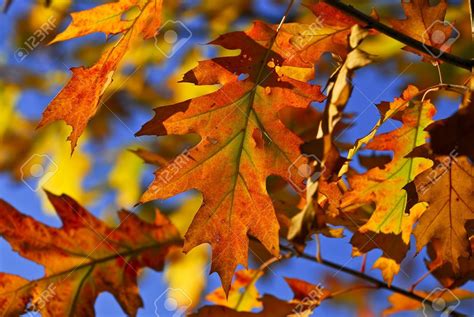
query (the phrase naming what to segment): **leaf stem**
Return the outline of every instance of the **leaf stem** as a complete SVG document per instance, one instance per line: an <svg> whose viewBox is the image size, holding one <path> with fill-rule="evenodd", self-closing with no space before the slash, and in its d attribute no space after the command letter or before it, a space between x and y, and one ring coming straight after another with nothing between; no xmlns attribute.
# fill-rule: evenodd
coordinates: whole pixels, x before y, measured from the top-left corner
<svg viewBox="0 0 474 317"><path fill-rule="evenodd" d="M445 62L467 70L471 72L474 66L474 61L471 59L467 59L445 52L441 51L437 48L431 46L421 42L386 25L354 8L353 6L345 4L338 0L321 0L331 6L338 9L362 22L366 23L368 27L372 28L396 40L421 52L425 52L430 51L441 60Z"/></svg>

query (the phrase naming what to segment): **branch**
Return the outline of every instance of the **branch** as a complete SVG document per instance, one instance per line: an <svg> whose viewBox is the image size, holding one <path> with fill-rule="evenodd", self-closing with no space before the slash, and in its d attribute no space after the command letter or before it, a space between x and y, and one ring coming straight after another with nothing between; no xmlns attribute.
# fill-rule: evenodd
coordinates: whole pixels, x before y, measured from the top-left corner
<svg viewBox="0 0 474 317"><path fill-rule="evenodd" d="M338 0L320 0L323 2L367 24L367 26L376 30L396 40L421 52L426 52L427 48L436 55L440 55L438 59L450 64L472 71L474 65L474 61L471 59L465 59L455 55L440 51L439 49L425 44L415 39L393 29L356 9L352 6L343 3Z"/></svg>
<svg viewBox="0 0 474 317"><path fill-rule="evenodd" d="M4 4L3 11L3 13L7 13L8 10L12 2L12 0L6 0Z"/></svg>
<svg viewBox="0 0 474 317"><path fill-rule="evenodd" d="M346 273L364 280L369 282L373 284L378 288L385 289L405 296L418 301L425 304L434 305L433 301L427 299L415 293L393 285L390 286L386 283L380 280L361 272L330 261L324 259L316 260L315 257L305 253L297 254L297 256L310 261L321 264ZM450 316L466 316L468 315L455 311L450 312ZM280 249L292 252L296 252L291 248L280 244Z"/></svg>

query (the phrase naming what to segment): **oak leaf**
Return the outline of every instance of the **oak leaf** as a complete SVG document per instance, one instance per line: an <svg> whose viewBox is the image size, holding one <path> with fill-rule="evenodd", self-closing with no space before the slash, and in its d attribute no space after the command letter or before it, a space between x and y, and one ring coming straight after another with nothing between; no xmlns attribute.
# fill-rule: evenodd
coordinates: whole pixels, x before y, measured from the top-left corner
<svg viewBox="0 0 474 317"><path fill-rule="evenodd" d="M335 55L340 59L345 59L350 50L348 49L347 40L351 32L351 28L359 22L341 11L323 2L319 2L307 6L313 13L316 18L313 23L309 25L294 23L288 23L285 27L288 32L293 34L290 41L296 49L291 51L292 58L314 64L318 62L322 54L329 52Z"/></svg>
<svg viewBox="0 0 474 317"><path fill-rule="evenodd" d="M434 6L430 5L430 0L411 0L407 1L402 1L402 7L406 15L406 19L399 20L391 18L390 22L395 29L426 45L440 49L443 52L449 52L451 49L450 43L448 39L452 36L453 26L443 23L444 21L448 4L446 0L442 0ZM421 52L406 45L403 49L422 56L425 61L433 60L432 56L427 53L431 52L427 49L427 52Z"/></svg>
<svg viewBox="0 0 474 317"><path fill-rule="evenodd" d="M310 283L303 280L292 278L285 278L285 280L292 291L294 295L291 302L297 304L295 308L295 313L299 316L305 316L305 314L309 315L320 305L322 301L331 296L331 292L320 285L315 285Z"/></svg>
<svg viewBox="0 0 474 317"><path fill-rule="evenodd" d="M61 228L49 227L20 212L4 201L0 199L0 215L3 220L0 224L0 234L21 256L44 266L46 275L39 279L30 281L10 274L0 274L0 311L7 316L17 316L28 311L38 310L43 316L94 316L94 304L99 294L106 291L112 293L126 313L131 316L136 316L137 310L144 305L138 293L137 278L138 272L145 267L161 270L167 253L171 246L180 244L180 237L175 227L158 212L154 224L146 223L130 212L124 211L118 212L122 223L116 228L110 228L66 195L58 196L48 193L49 198L63 223Z"/></svg>
<svg viewBox="0 0 474 317"><path fill-rule="evenodd" d="M389 104L390 110L405 104L403 111L398 113L398 119L403 123L401 127L390 132L375 136L367 145L366 149L378 151L393 151L393 159L387 164L382 167L375 167L362 174L351 173L348 177L350 191L346 192L341 204L342 209L354 209L364 205L375 204L375 208L369 220L352 236L351 243L358 252L365 253L375 248L383 249L383 258L374 265L383 271L384 279L390 283L408 249L412 228L423 209L419 207L409 214L405 214L407 202L407 193L402 189L418 175L431 166L432 162L424 158L405 157L417 147L425 144L428 135L424 130L432 121L435 110L434 105L428 101L407 103L403 97ZM410 94L417 93L416 88L409 86ZM381 109L382 117L384 112L389 109Z"/></svg>
<svg viewBox="0 0 474 317"><path fill-rule="evenodd" d="M94 116L101 104L101 98L111 82L120 62L129 49L137 40L151 38L161 23L161 9L162 1L148 0L121 0L117 2L104 4L91 9L78 12L72 14L73 20L66 30L53 39L52 43L82 36L96 32L101 32L107 35L116 34L123 34L113 47L107 49L97 63L90 68L78 67L71 68L73 75L71 79L52 101L45 110L38 126L40 128L54 121L63 120L74 129L67 140L71 140L71 150L73 151L77 143L78 139L85 129L89 120ZM140 11L137 16L129 20L122 20L121 15L133 7L138 7Z"/></svg>
<svg viewBox="0 0 474 317"><path fill-rule="evenodd" d="M439 256L441 261L451 263L454 273L458 274L460 270L460 258L469 258L472 254L466 224L474 219L474 167L467 157L458 155L455 151L449 156L435 156L433 167L418 175L413 182L405 186L411 203L407 204L407 209L416 202L424 202L428 204L427 209L420 218L413 232L416 239L417 252L434 239L439 241Z"/></svg>
<svg viewBox="0 0 474 317"><path fill-rule="evenodd" d="M294 59L288 60L284 56L290 49L289 36L283 27L278 34L275 27L257 21L250 30L223 35L211 43L229 49L241 49L240 55L218 58L200 62L196 68L185 74L183 81L201 85L222 85L220 89L212 93L173 105L156 108L154 118L143 126L138 135L163 135L196 133L202 137L200 143L157 171L153 182L141 198L141 202L170 197L190 189L197 189L203 193L203 204L194 219L186 235L184 249L185 253L201 243L210 243L213 250L212 272L217 271L223 282L224 290L229 290L234 270L238 263L246 265L248 256L248 235L256 237L276 257L279 251L278 238L279 227L272 202L266 191L266 178L271 175L277 175L287 180L291 177L296 187L303 182L298 173L289 174L292 163L296 161L303 163L306 159L300 156L299 146L303 141L285 127L278 117L279 111L286 107L307 108L312 101L320 101L324 98L319 87L306 83L313 75L313 67L305 68L306 63Z"/></svg>

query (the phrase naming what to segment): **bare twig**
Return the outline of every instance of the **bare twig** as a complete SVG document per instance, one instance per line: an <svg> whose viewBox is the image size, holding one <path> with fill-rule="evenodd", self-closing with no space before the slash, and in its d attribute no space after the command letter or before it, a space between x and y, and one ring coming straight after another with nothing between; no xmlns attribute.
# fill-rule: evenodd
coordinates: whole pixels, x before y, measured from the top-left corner
<svg viewBox="0 0 474 317"><path fill-rule="evenodd" d="M316 234L315 238L316 242L316 259L319 263L321 260L321 244L319 234Z"/></svg>
<svg viewBox="0 0 474 317"><path fill-rule="evenodd" d="M357 285L350 287L337 291L330 293L331 294L324 298L326 299L333 298L339 296L352 292L360 290L374 289L378 289L378 286L374 285L368 285L362 284L364 285Z"/></svg>
<svg viewBox="0 0 474 317"><path fill-rule="evenodd" d="M3 7L3 13L6 13L7 12L9 8L12 3L12 0L6 0Z"/></svg>
<svg viewBox="0 0 474 317"><path fill-rule="evenodd" d="M333 7L338 9L364 23L369 27L374 29L392 38L421 52L426 52L427 49L431 51L435 56L439 55L438 59L450 64L466 69L470 71L473 69L474 63L473 59L465 59L461 57L441 51L437 48L425 44L384 24L354 8L353 6L345 4L338 0L321 0L324 2Z"/></svg>
<svg viewBox="0 0 474 317"><path fill-rule="evenodd" d="M416 282L412 284L409 290L410 292L414 292L415 288L426 278L435 270L439 268L441 265L441 263L431 268L420 277Z"/></svg>
<svg viewBox="0 0 474 317"><path fill-rule="evenodd" d="M376 288L389 290L389 291L403 295L407 297L429 305L435 304L430 300L415 293L393 285L390 286L386 283L382 281L371 276L361 272L344 266L322 258L320 262L318 262L312 255L304 253L298 254L291 248L280 244L280 249L288 251L293 252L301 258L311 261L315 263L319 263L323 265L346 273L358 278L362 279L373 284ZM456 311L450 312L450 316L468 316Z"/></svg>
<svg viewBox="0 0 474 317"><path fill-rule="evenodd" d="M363 259L360 271L361 273L365 273L367 260L367 254L366 252L363 256Z"/></svg>

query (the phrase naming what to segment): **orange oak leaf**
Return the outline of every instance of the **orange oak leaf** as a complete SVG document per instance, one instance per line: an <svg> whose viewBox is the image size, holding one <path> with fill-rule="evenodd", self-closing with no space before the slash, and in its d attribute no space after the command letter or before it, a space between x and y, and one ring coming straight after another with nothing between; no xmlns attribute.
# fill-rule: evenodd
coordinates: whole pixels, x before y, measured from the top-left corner
<svg viewBox="0 0 474 317"><path fill-rule="evenodd" d="M353 26L360 23L356 20L340 11L325 3L321 2L306 6L313 12L315 19L312 24L288 23L284 25L284 33L288 33L290 43L293 45L285 53L288 58L292 59L296 59L309 65L316 64L324 53L329 52L338 56L339 58L344 59L349 52L347 40Z"/></svg>
<svg viewBox="0 0 474 317"><path fill-rule="evenodd" d="M444 22L447 6L447 0L441 0L438 4L431 6L429 0L408 0L401 3L406 16L404 20L391 19L390 21L393 27L397 30L423 43L423 44L437 48L443 52L449 52L451 49L451 41L449 40L455 30L451 24ZM425 52L421 52L408 46L403 49L423 56L425 61L433 60L429 50Z"/></svg>
<svg viewBox="0 0 474 317"><path fill-rule="evenodd" d="M156 108L154 118L143 126L137 135L179 135L196 133L202 137L200 143L157 171L153 182L141 198L141 203L156 199L164 199L191 189L202 191L204 200L185 237L185 252L202 243L210 243L213 249L212 272L218 272L223 282L224 291L228 292L236 264L247 264L249 235L255 237L275 256L279 253L278 234L279 227L272 202L266 190L266 178L271 175L279 175L297 187L302 187L303 179L295 169L294 162L301 166L307 159L300 154L301 139L284 126L279 117L279 111L286 107L307 108L312 101L322 101L324 97L319 87L306 82L313 77L313 66L306 67L307 63L296 58L288 59L284 57L292 48L285 26L278 33L275 27L257 21L247 32L232 32L221 36L211 43L229 49L241 49L240 55L218 58L199 62L198 66L184 75L183 81L201 85L221 85L220 89L215 92L173 105Z"/></svg>
<svg viewBox="0 0 474 317"><path fill-rule="evenodd" d="M319 2L312 4L308 5L308 7L314 14L318 19L319 22L325 25L344 27L351 26L359 23L357 20L334 7L326 3L317 1Z"/></svg>
<svg viewBox="0 0 474 317"><path fill-rule="evenodd" d="M428 207L419 220L413 232L416 239L416 246L418 251L433 240L438 242L437 251L440 262L450 263L455 274L460 273L460 264L461 258L469 258L472 254L468 233L466 227L468 222L474 220L474 167L467 157L459 156L454 149L450 156L435 156L433 167L418 175L413 182L406 186L410 202L423 202L428 203Z"/></svg>
<svg viewBox="0 0 474 317"><path fill-rule="evenodd" d="M306 305L313 306L318 306L323 300L331 295L330 291L324 288L320 285L315 285L310 283L303 280L292 278L285 278L285 280L291 289L294 295L294 300L305 303Z"/></svg>
<svg viewBox="0 0 474 317"><path fill-rule="evenodd" d="M83 11L70 13L72 20L66 29L66 30L56 36L49 44L67 40L79 37L98 32L104 33L108 36L124 32L130 27L133 21L129 20L123 20L122 15L134 6L138 4L138 0L121 0L119 1L105 4Z"/></svg>
<svg viewBox="0 0 474 317"><path fill-rule="evenodd" d="M15 275L0 273L0 311L2 312L2 316L6 316L19 315L26 311L27 306L30 301L31 297L28 293L17 293L17 290L27 285L29 281L21 277Z"/></svg>
<svg viewBox="0 0 474 317"><path fill-rule="evenodd" d="M46 274L42 278L30 281L11 274L0 274L0 310L3 316L17 316L28 311L38 311L44 316L95 316L94 304L100 292L110 292L114 296L128 316L136 316L138 309L143 306L137 284L137 275L142 268L147 267L157 270L162 270L165 257L172 246L181 244L178 231L166 218L157 212L154 224L145 222L132 213L125 211L119 211L121 223L117 228L109 227L91 214L71 198L65 195L59 196L47 193L48 197L62 221L63 226L59 228L49 227L20 212L4 201L0 199L0 234L21 256L44 266Z"/></svg>
<svg viewBox="0 0 474 317"><path fill-rule="evenodd" d="M63 120L73 128L68 140L71 141L71 148L73 152L80 136L86 128L88 122L96 113L101 104L101 99L108 86L111 84L113 76L120 62L129 49L137 40L150 38L157 30L161 22L161 12L162 0L122 0L118 2L105 4L94 8L78 12L72 14L73 20L66 30L53 39L52 43L82 36L96 32L102 32L108 35L122 33L121 37L113 47L107 49L97 63L91 67L75 67L71 68L73 75L66 85L51 102L45 110L38 126L40 128L54 121ZM129 20L122 20L121 15L133 7L138 7L140 11L137 16Z"/></svg>
<svg viewBox="0 0 474 317"><path fill-rule="evenodd" d="M394 274L398 273L399 265L405 256L408 249L413 226L423 209L419 207L406 215L407 193L402 189L418 175L431 166L431 160L422 158L405 157L417 147L425 144L428 135L424 130L432 121L435 110L434 105L427 101L406 103L406 98L397 98L393 103L382 103L382 113L402 107L395 118L402 122L402 126L390 132L375 136L367 145L366 149L378 151L393 151L393 159L387 164L382 167L375 167L362 174L350 174L348 180L350 187L350 191L346 192L342 200L341 209L355 209L365 205L375 204L375 208L369 220L352 236L351 243L357 251L365 253L377 247L384 251L383 257L389 259L379 259L374 266L382 270L385 279L391 284ZM419 91L414 86L410 86L404 94L406 96L415 94Z"/></svg>

